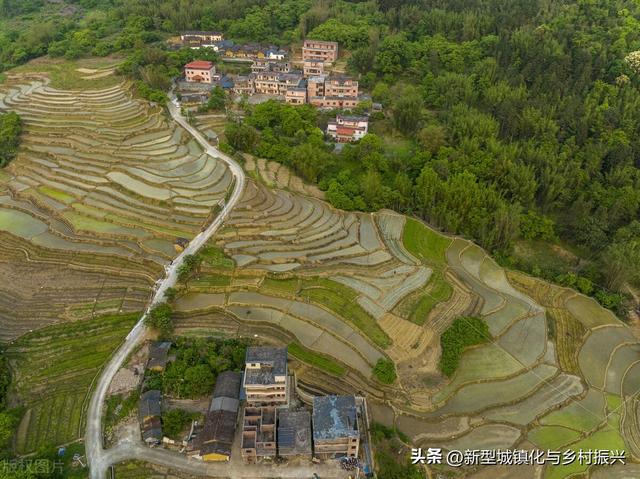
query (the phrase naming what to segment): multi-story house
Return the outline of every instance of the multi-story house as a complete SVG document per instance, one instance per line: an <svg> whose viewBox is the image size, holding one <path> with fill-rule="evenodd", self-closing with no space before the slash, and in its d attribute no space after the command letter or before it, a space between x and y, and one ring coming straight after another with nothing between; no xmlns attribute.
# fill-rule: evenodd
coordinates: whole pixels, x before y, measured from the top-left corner
<svg viewBox="0 0 640 479"><path fill-rule="evenodd" d="M303 64L303 73L305 77L311 77L325 74L324 73L324 62L316 60L305 60Z"/></svg>
<svg viewBox="0 0 640 479"><path fill-rule="evenodd" d="M270 405L287 405L289 398L289 388L287 362L287 348L261 347L249 347L246 352L244 381L243 386L245 391L247 404L251 406Z"/></svg>
<svg viewBox="0 0 640 479"><path fill-rule="evenodd" d="M286 103L297 105L301 105L307 103L307 89L303 85L298 87L292 87L286 90L285 99Z"/></svg>
<svg viewBox="0 0 640 479"><path fill-rule="evenodd" d="M302 55L303 60L311 60L320 61L328 63L334 63L338 58L338 43L336 42L316 40L306 39L303 44Z"/></svg>
<svg viewBox="0 0 640 479"><path fill-rule="evenodd" d="M310 87L313 79L313 89L308 91L308 102L320 108L343 108L348 109L357 106L358 102L358 81L345 77L324 77L324 82L319 89L319 81L314 80L316 77L309 78Z"/></svg>
<svg viewBox="0 0 640 479"><path fill-rule="evenodd" d="M325 93L325 84L326 76L322 75L323 76L314 76L307 79L307 94L309 102L313 97L324 97Z"/></svg>
<svg viewBox="0 0 640 479"><path fill-rule="evenodd" d="M349 116L337 115L335 121L328 122L326 133L340 143L350 142L359 140L367 134L368 130L368 118L364 116Z"/></svg>
<svg viewBox="0 0 640 479"><path fill-rule="evenodd" d="M210 84L217 79L220 79L216 75L215 65L209 61L196 60L186 64L184 68L186 81L188 82L205 83Z"/></svg>
<svg viewBox="0 0 640 479"><path fill-rule="evenodd" d="M358 81L347 77L330 77L325 82L325 96L330 97L339 97L358 98Z"/></svg>
<svg viewBox="0 0 640 479"><path fill-rule="evenodd" d="M266 58L268 59L254 59L251 67L252 73L269 72L283 73L287 73L291 72L291 66L290 62L286 62Z"/></svg>
<svg viewBox="0 0 640 479"><path fill-rule="evenodd" d="M280 73L263 71L254 75L254 89L255 93L260 94L282 96L284 97L289 89L300 87L304 86L302 75L298 73Z"/></svg>
<svg viewBox="0 0 640 479"><path fill-rule="evenodd" d="M313 398L313 434L315 455L324 459L344 457L357 457L359 448L360 436L358 422L358 412L355 396L322 396Z"/></svg>

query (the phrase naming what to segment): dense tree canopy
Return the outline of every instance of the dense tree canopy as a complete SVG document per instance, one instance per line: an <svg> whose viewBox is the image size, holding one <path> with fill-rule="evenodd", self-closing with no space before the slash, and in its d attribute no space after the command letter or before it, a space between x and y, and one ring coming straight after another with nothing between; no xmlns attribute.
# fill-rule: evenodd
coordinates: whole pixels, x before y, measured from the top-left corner
<svg viewBox="0 0 640 479"><path fill-rule="evenodd" d="M14 157L20 141L20 136L22 129L21 120L18 114L14 112L8 112L10 113L0 114L0 168L6 166Z"/></svg>

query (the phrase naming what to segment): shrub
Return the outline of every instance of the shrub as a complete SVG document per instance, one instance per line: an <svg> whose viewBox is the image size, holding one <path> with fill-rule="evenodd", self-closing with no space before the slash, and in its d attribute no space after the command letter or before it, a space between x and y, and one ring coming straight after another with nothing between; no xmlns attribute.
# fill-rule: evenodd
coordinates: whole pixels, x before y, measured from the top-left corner
<svg viewBox="0 0 640 479"><path fill-rule="evenodd" d="M20 135L22 131L22 123L18 114L14 112L10 112L5 114L0 114L0 168L5 166L14 158L20 139Z"/></svg>
<svg viewBox="0 0 640 479"><path fill-rule="evenodd" d="M173 439L183 439L177 436L190 424L197 414L191 413L187 411L179 409L174 409L164 413L162 417L163 427L163 431L166 436Z"/></svg>
<svg viewBox="0 0 640 479"><path fill-rule="evenodd" d="M170 335L173 331L173 323L171 318L172 310L170 306L166 303L161 303L151 309L145 320L145 324L160 332L164 336Z"/></svg>
<svg viewBox="0 0 640 479"><path fill-rule="evenodd" d="M440 339L442 350L439 367L442 373L450 378L456 370L459 364L460 358L465 349L470 346L483 343L491 338L487 324L483 319L475 317L459 317L452 324L442 335Z"/></svg>

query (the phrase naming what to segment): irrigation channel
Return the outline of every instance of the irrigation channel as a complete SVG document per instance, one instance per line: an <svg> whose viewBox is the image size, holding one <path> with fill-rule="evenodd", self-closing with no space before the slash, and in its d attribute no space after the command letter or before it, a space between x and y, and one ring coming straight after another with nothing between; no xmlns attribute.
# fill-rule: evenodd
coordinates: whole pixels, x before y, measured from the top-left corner
<svg viewBox="0 0 640 479"><path fill-rule="evenodd" d="M233 190L228 200L212 223L195 237L191 241L181 254L174 259L172 263L165 268L166 276L157 283L155 293L146 310L102 372L98 380L87 411L87 426L85 440L85 445L91 478L99 479L104 478L108 467L112 464L112 456L103 447L102 425L101 421L106 393L113 378L129 355L143 339L145 330L144 321L151 308L163 301L166 290L176 284L179 269L188 255L195 254L216 232L240 199L245 185L245 175L240 165L231 158L209 144L199 131L188 123L182 114L176 100L172 99L167 105L172 118L195 138L209 156L224 161L229 168L234 178ZM131 455L124 454L119 460L134 459L141 459L141 451L129 447Z"/></svg>

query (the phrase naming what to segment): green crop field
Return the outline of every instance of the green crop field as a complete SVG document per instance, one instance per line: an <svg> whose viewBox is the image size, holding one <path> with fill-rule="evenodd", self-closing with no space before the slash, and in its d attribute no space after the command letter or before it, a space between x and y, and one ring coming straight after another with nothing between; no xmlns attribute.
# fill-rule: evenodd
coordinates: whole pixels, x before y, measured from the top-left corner
<svg viewBox="0 0 640 479"><path fill-rule="evenodd" d="M14 376L13 392L26 411L18 430L16 446L18 452L27 453L35 451L42 447L66 443L80 438L83 434L84 420L83 415L92 383L98 372L138 319L138 313L115 316L104 316L91 320L50 326L28 334L10 344L6 351Z"/></svg>
<svg viewBox="0 0 640 479"><path fill-rule="evenodd" d="M406 249L412 254L427 264L439 265L441 266L445 264L445 252L451 243L450 239L437 233L419 221L408 217L403 234L403 243Z"/></svg>

